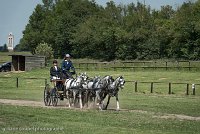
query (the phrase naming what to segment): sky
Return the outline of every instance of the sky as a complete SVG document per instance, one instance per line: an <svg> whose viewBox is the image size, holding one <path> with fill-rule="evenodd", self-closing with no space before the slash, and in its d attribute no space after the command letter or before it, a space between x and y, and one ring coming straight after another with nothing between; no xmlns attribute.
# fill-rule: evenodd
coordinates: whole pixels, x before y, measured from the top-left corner
<svg viewBox="0 0 200 134"><path fill-rule="evenodd" d="M9 32L10 34L11 31L14 36L14 46L16 46L19 42L23 35L22 33L28 23L30 15L32 14L37 4L41 4L42 2L42 0L0 0L0 46L2 46L5 44L7 44L7 39ZM145 0L145 2L146 5L150 5L151 7L156 9L160 9L161 6L166 5L170 5L174 7L175 8L179 6L184 2L186 2L189 0ZM144 0L113 0L118 6L118 4L122 4L126 5L133 2L134 3L136 3L138 1L143 3L144 1ZM111 1L109 0L96 0L96 3L101 5L105 6L108 1Z"/></svg>

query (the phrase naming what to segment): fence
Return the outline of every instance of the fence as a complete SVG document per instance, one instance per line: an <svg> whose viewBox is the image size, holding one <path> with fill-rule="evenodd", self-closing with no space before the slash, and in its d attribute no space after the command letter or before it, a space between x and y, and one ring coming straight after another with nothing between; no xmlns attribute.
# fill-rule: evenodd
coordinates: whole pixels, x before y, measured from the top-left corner
<svg viewBox="0 0 200 134"><path fill-rule="evenodd" d="M157 84L167 85L168 86L168 90L165 91L169 93L167 94L176 94L173 91L173 86L177 85L175 86L177 86L181 85L185 87L185 92L184 90L185 95L190 95L190 92L192 92L191 95L196 95L197 87L200 86L200 84L183 83L179 83L167 82L169 83L165 82L152 82L136 81L128 81L126 82L133 83L134 88L134 92L139 92L138 88L140 87L138 85L140 84L141 88L142 87L141 85L147 84L149 85L148 87L149 93L154 93L154 87L155 89L154 85ZM140 92L144 91L144 89L140 89L142 90ZM177 90L177 92L179 91L180 93L180 90ZM183 92L182 89L181 92ZM163 92L163 89L162 90Z"/></svg>
<svg viewBox="0 0 200 134"><path fill-rule="evenodd" d="M200 68L200 61L127 61L125 62L80 62L74 63L77 69L88 69L86 70L95 69L107 69L112 70L123 69L163 69L167 70L172 69L179 69L177 70L186 69L190 71L193 70L199 70Z"/></svg>
<svg viewBox="0 0 200 134"><path fill-rule="evenodd" d="M45 86L47 83L47 79L45 78L32 78L16 77L0 77L0 87L6 87L4 88L8 87L17 88L27 86L27 87L31 87L31 85L36 88L41 87L45 87Z"/></svg>
<svg viewBox="0 0 200 134"><path fill-rule="evenodd" d="M175 94L175 91L183 93L183 91L185 95L191 95L189 94L196 95L200 95L200 91L196 89L198 88L196 87L200 88L200 84L197 83L193 84L189 83L185 83L165 82L154 82L136 81L127 81L127 82L132 85L126 87L130 87L133 88L134 92L143 92L147 89L149 93L160 93L155 91L155 90L159 90L155 88L160 86L157 84L162 84L162 86L160 87L162 94L164 91L164 94ZM15 88L23 87L30 88L30 85L34 86L31 88L36 88L41 87L39 88L44 88L47 83L47 80L49 79L43 78L24 78L14 77L16 78L10 77L0 77L0 86L6 88L10 87ZM9 78L10 83L6 81L8 81ZM33 84L33 81L35 81L35 84ZM2 81L3 78L5 81ZM180 89L180 85L182 86ZM10 84L11 82L12 84L12 85ZM181 93L176 93L179 94ZM13 80L10 80L11 79ZM27 82L24 82L25 81Z"/></svg>

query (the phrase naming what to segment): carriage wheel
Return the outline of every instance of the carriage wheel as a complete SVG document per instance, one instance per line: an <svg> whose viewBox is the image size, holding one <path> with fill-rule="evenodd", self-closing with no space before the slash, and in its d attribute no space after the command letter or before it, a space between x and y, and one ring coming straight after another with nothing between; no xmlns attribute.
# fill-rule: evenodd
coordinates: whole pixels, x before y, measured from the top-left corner
<svg viewBox="0 0 200 134"><path fill-rule="evenodd" d="M55 106L57 106L58 100L58 96L57 91L54 91L51 96L52 105Z"/></svg>
<svg viewBox="0 0 200 134"><path fill-rule="evenodd" d="M48 83L45 87L44 92L44 102L45 106L49 106L51 103L50 91L50 87Z"/></svg>

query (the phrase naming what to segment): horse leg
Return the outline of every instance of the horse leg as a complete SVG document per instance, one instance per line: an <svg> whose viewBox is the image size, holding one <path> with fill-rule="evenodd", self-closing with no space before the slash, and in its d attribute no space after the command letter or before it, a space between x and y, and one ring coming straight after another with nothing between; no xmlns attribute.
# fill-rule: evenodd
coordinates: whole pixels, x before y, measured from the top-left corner
<svg viewBox="0 0 200 134"><path fill-rule="evenodd" d="M108 97L107 103L104 109L107 110L107 108L109 104L111 96L109 94Z"/></svg>
<svg viewBox="0 0 200 134"><path fill-rule="evenodd" d="M81 96L82 92L80 90L79 92L79 100L80 108L82 109L83 108L82 101L82 94Z"/></svg>
<svg viewBox="0 0 200 134"><path fill-rule="evenodd" d="M100 108L98 109L104 109L104 100L107 94L105 93L103 93L100 98L99 105L100 106L102 107Z"/></svg>
<svg viewBox="0 0 200 134"><path fill-rule="evenodd" d="M73 90L73 107L75 107L76 97L76 91Z"/></svg>
<svg viewBox="0 0 200 134"><path fill-rule="evenodd" d="M87 108L88 107L89 95L89 91L87 89L85 92L85 98L84 96L85 100L85 104Z"/></svg>
<svg viewBox="0 0 200 134"><path fill-rule="evenodd" d="M83 93L83 106L86 107L84 106L88 107L88 90L84 90L86 91Z"/></svg>
<svg viewBox="0 0 200 134"><path fill-rule="evenodd" d="M118 93L116 96L117 107L116 110L118 111L120 109L119 104Z"/></svg>
<svg viewBox="0 0 200 134"><path fill-rule="evenodd" d="M101 98L102 108L104 107L104 99L106 98L107 94L105 91L103 94L102 100Z"/></svg>
<svg viewBox="0 0 200 134"><path fill-rule="evenodd" d="M93 99L93 105L95 108L96 104L96 96L94 96Z"/></svg>
<svg viewBox="0 0 200 134"><path fill-rule="evenodd" d="M99 92L101 91L96 91L96 104L98 107L99 103L98 101L100 101L100 97Z"/></svg>
<svg viewBox="0 0 200 134"><path fill-rule="evenodd" d="M66 91L66 96L68 100L68 107L71 108L70 99L69 90Z"/></svg>

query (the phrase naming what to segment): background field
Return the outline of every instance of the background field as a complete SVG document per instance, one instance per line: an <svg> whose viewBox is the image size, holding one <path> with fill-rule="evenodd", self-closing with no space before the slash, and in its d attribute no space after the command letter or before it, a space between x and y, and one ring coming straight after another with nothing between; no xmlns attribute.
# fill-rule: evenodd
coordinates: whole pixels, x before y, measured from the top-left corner
<svg viewBox="0 0 200 134"><path fill-rule="evenodd" d="M163 82L154 85L154 93L150 93L150 83L138 83L138 92L135 94L134 83L132 82L126 82L125 88L119 92L120 105L121 111L115 111L116 105L115 97L111 99L111 103L107 111L99 111L96 109L85 109L81 110L77 109L55 108L51 107L47 108L20 106L15 106L0 104L0 132L11 133L13 132L18 133L66 133L124 133L150 134L163 133L169 134L198 133L200 132L200 119L199 121L200 113L199 114L200 108L199 104L200 100L200 87L196 85L196 96L192 95L191 83L200 83L199 80L200 72L198 71L157 70L142 70L138 71L130 70L115 70L117 71L103 69L101 70L81 70L77 70L78 73L85 72L91 77L98 75L102 76L110 74L115 78L121 75L128 81L136 81L140 82L144 81ZM41 102L43 101L43 91L46 78L49 83L49 67L41 69L36 69L29 72L14 72L0 73L0 99L31 100ZM60 128L60 130L54 131L41 130L37 131L31 130L30 131L24 130L10 130L10 128L16 129L17 128L33 128L31 127L48 128ZM189 95L185 95L186 91L186 85L184 84L172 85L172 90L173 94L168 95L168 82L185 83L189 83ZM19 87L16 89L16 80L17 76L19 81ZM41 78L39 79L32 79L34 78Z"/></svg>

